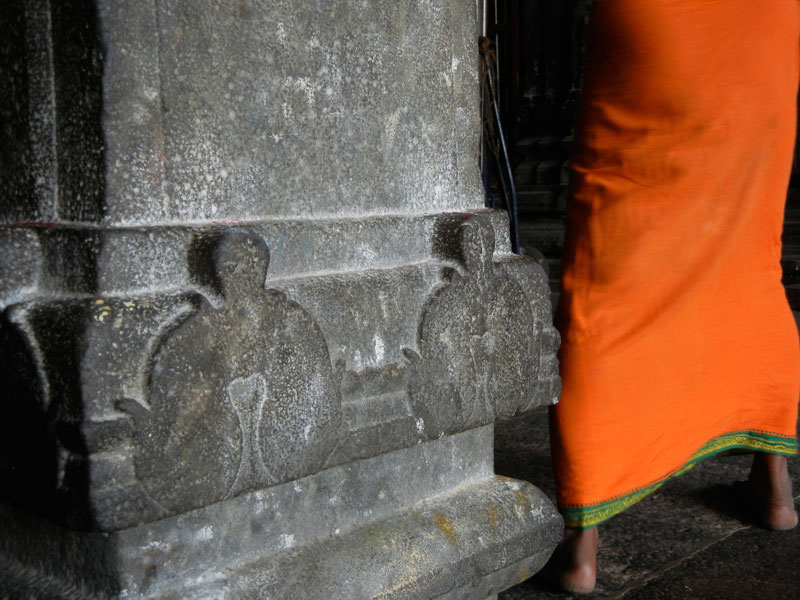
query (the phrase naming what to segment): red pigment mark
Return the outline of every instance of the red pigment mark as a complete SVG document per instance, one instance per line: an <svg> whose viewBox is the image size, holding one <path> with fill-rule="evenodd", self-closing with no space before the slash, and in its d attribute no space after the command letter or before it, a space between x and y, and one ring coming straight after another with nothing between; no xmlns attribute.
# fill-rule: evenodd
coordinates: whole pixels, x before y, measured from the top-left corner
<svg viewBox="0 0 800 600"><path fill-rule="evenodd" d="M52 222L40 221L23 221L16 224L20 226L37 227L45 227L47 228L56 226L57 224Z"/></svg>
<svg viewBox="0 0 800 600"><path fill-rule="evenodd" d="M464 215L462 215L462 219L466 220L470 218L470 215L466 214Z"/></svg>

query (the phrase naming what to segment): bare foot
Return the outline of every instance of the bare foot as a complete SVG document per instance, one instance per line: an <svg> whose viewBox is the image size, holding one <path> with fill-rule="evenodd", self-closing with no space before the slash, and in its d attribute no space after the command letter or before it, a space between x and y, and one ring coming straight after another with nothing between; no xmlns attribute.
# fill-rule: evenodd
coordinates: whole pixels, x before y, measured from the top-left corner
<svg viewBox="0 0 800 600"><path fill-rule="evenodd" d="M757 452L754 456L753 463L748 480L743 482L737 482L734 488L741 499L764 526L774 530L788 530L794 528L798 523L798 516L794 506L791 480L788 473L788 464L786 456Z"/></svg>
<svg viewBox="0 0 800 600"><path fill-rule="evenodd" d="M567 529L561 543L555 551L547 566L551 580L565 591L580 594L588 594L594 590L596 579L596 562L598 543L598 527L587 529Z"/></svg>

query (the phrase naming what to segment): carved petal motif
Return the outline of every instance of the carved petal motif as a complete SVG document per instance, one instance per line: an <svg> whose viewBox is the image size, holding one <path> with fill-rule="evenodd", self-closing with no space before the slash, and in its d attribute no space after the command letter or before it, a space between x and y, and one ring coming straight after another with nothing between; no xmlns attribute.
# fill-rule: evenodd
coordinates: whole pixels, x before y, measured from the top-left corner
<svg viewBox="0 0 800 600"><path fill-rule="evenodd" d="M541 327L533 318L529 299L520 285L502 269L493 264L494 232L490 222L478 215L442 223L436 244L456 256L461 269L445 269L442 284L435 289L423 311L418 333L419 356L410 350L406 354L411 358L409 392L415 416L422 419L425 437L430 438L483 425L514 414L521 405L527 405L534 396L539 365L538 338Z"/></svg>
<svg viewBox="0 0 800 600"><path fill-rule="evenodd" d="M340 421L340 398L325 341L317 325L303 309L280 293L263 290L269 253L261 238L245 231L226 234L214 251L214 269L225 302L217 309L204 299L194 315L168 334L156 352L150 378L148 406L128 407L135 421L136 475L150 496L168 511L177 512L208 504L244 492L318 471L335 443Z"/></svg>

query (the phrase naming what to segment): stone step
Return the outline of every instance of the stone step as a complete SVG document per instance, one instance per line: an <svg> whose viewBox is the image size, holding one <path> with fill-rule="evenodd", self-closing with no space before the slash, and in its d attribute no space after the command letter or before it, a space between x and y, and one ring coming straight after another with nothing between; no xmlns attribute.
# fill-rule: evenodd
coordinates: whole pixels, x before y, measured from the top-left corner
<svg viewBox="0 0 800 600"><path fill-rule="evenodd" d="M542 137L540 138L526 138L516 143L513 149L513 154L516 158L513 169L516 183L520 186L527 185L550 185L567 184L568 163L572 144L572 137Z"/></svg>
<svg viewBox="0 0 800 600"><path fill-rule="evenodd" d="M800 254L800 225L785 224L781 235L782 249L782 256L791 256Z"/></svg>
<svg viewBox="0 0 800 600"><path fill-rule="evenodd" d="M522 220L534 220L543 217L558 217L564 214L565 208L565 187L561 185L536 185L534 186L523 186L517 190L518 204L518 212Z"/></svg>
<svg viewBox="0 0 800 600"><path fill-rule="evenodd" d="M785 286L787 298L791 307L793 311L800 311L800 284L795 284L791 285L787 285Z"/></svg>
<svg viewBox="0 0 800 600"><path fill-rule="evenodd" d="M516 142L513 147L513 152L514 156L523 158L532 157L539 159L554 158L565 160L569 158L574 140L572 136L561 137L557 136L545 136L543 137L534 137L524 138Z"/></svg>
<svg viewBox="0 0 800 600"><path fill-rule="evenodd" d="M787 196L787 199L785 207L785 216L788 218L800 219L800 198L796 198L792 195L793 196Z"/></svg>
<svg viewBox="0 0 800 600"><path fill-rule="evenodd" d="M783 281L784 285L791 285L800 284L800 258L796 257L786 258L782 259L781 262L783 273Z"/></svg>
<svg viewBox="0 0 800 600"><path fill-rule="evenodd" d="M514 169L515 182L517 182L521 185L528 185L532 184L541 185L551 185L566 184L567 164L565 160L556 160L552 159L540 160L528 157Z"/></svg>
<svg viewBox="0 0 800 600"><path fill-rule="evenodd" d="M800 248L800 188L793 187L788 189L784 215L783 234L782 238L784 247L794 245Z"/></svg>
<svg viewBox="0 0 800 600"><path fill-rule="evenodd" d="M561 259L557 258L547 259L547 272L551 287L556 286L560 286L561 268Z"/></svg>
<svg viewBox="0 0 800 600"><path fill-rule="evenodd" d="M536 249L548 258L560 258L563 250L565 229L562 218L543 218L538 219L534 222L521 222L519 227L520 241L522 246Z"/></svg>

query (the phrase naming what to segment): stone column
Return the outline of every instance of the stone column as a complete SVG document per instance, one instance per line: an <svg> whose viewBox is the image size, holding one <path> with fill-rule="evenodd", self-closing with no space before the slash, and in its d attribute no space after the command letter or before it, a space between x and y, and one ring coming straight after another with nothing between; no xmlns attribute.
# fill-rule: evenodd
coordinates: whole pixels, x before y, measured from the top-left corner
<svg viewBox="0 0 800 600"><path fill-rule="evenodd" d="M509 253L506 215L483 209L478 168L479 132L476 5L459 1L343 0L292 2L245 0L7 0L0 11L7 26L0 47L1 74L8 87L0 100L3 128L0 212L0 361L5 389L1 423L0 588L29 597L272 598L486 598L538 571L560 537L561 519L541 492L528 483L495 477L492 462L493 422L555 401L559 391L547 282L539 265Z"/></svg>

